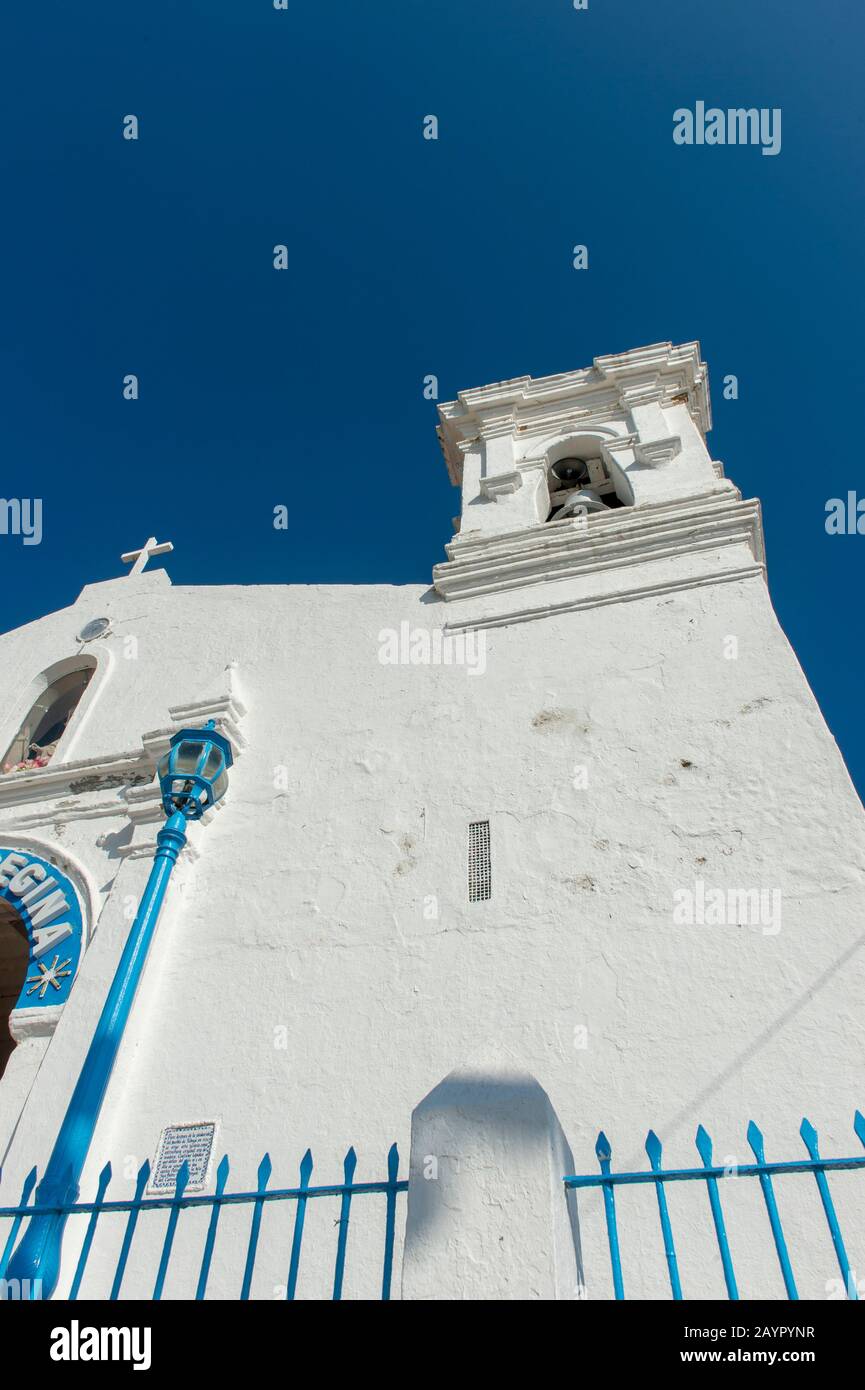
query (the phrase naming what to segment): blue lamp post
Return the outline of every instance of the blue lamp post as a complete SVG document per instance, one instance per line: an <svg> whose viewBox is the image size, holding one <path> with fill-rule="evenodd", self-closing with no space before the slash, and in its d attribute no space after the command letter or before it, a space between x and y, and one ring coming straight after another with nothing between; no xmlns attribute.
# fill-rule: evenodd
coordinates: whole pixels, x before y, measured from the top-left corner
<svg viewBox="0 0 865 1390"><path fill-rule="evenodd" d="M31 1298L50 1298L59 1276L62 1237L67 1215L63 1208L77 1201L79 1181L174 865L186 842L186 823L200 818L225 792L232 753L228 741L215 731L212 719L203 729L184 729L177 733L157 769L166 824L158 833L155 857L147 883L79 1077L35 1197L37 1210L5 1271L7 1286L29 1289Z"/></svg>

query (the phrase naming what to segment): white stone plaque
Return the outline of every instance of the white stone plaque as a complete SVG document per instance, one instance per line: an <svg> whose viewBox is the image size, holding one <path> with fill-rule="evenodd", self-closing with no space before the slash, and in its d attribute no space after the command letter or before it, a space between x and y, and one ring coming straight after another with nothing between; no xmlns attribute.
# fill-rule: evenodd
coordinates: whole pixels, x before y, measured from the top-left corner
<svg viewBox="0 0 865 1390"><path fill-rule="evenodd" d="M189 1181L185 1190L190 1191L200 1190L207 1181L215 1138L216 1122L208 1121L167 1126L161 1134L148 1188L150 1192L174 1192L178 1172L184 1161L189 1164Z"/></svg>

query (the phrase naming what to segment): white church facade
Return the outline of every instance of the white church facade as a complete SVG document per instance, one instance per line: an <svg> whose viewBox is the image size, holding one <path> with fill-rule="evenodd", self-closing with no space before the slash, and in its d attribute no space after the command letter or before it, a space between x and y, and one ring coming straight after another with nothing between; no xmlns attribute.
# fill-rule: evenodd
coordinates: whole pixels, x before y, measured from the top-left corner
<svg viewBox="0 0 865 1390"><path fill-rule="evenodd" d="M739 1297L842 1297L865 1272L865 1150L853 1117L863 1104L865 839L862 805L768 597L759 502L744 499L706 448L711 423L707 373L695 342L597 358L589 369L471 389L439 408L442 453L462 502L453 537L428 586L178 586L137 553L131 574L86 586L73 605L0 637L0 966L4 1006L0 1090L0 1249L10 1273L37 1186L56 1144L136 918L166 815L156 769L179 731L212 728L229 748L226 794L187 829L121 1030L91 1133L76 1135L83 1161L63 1233L54 1298L153 1297L177 1298L332 1298L372 1297L435 1298L670 1298ZM663 1141L663 1168L709 1175L601 1186L597 1148L612 1173L651 1174L648 1131ZM833 1172L818 1166L799 1133L803 1116L817 1129L821 1159L850 1160ZM285 1198L214 1203L221 1192L286 1192ZM746 1134L753 1119L765 1140L765 1172ZM170 1205L183 1158L190 1174L182 1204ZM303 1186L332 1189L299 1201Z"/></svg>

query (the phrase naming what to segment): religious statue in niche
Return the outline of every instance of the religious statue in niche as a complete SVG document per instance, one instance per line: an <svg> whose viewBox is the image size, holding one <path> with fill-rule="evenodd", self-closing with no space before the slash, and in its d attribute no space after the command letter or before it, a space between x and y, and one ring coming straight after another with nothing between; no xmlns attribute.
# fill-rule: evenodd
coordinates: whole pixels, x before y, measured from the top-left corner
<svg viewBox="0 0 865 1390"><path fill-rule="evenodd" d="M31 768L46 766L55 751L65 724L61 728L59 725L56 737L46 745L41 746L35 742L31 742L28 748L26 757L13 764L6 763L3 767L4 772L27 770Z"/></svg>
<svg viewBox="0 0 865 1390"><path fill-rule="evenodd" d="M3 774L47 766L52 757L73 714L93 674L93 665L63 675L43 690L27 715L8 749L2 764Z"/></svg>

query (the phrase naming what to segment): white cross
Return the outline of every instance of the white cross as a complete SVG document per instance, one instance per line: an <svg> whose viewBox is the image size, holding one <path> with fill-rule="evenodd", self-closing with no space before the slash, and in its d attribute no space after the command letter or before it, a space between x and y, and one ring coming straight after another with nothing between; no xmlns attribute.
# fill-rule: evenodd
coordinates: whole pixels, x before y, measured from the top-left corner
<svg viewBox="0 0 865 1390"><path fill-rule="evenodd" d="M125 564L133 564L128 577L135 575L142 572L150 558L155 556L173 551L173 543L157 543L156 537L150 537L141 549L123 554L120 560Z"/></svg>

